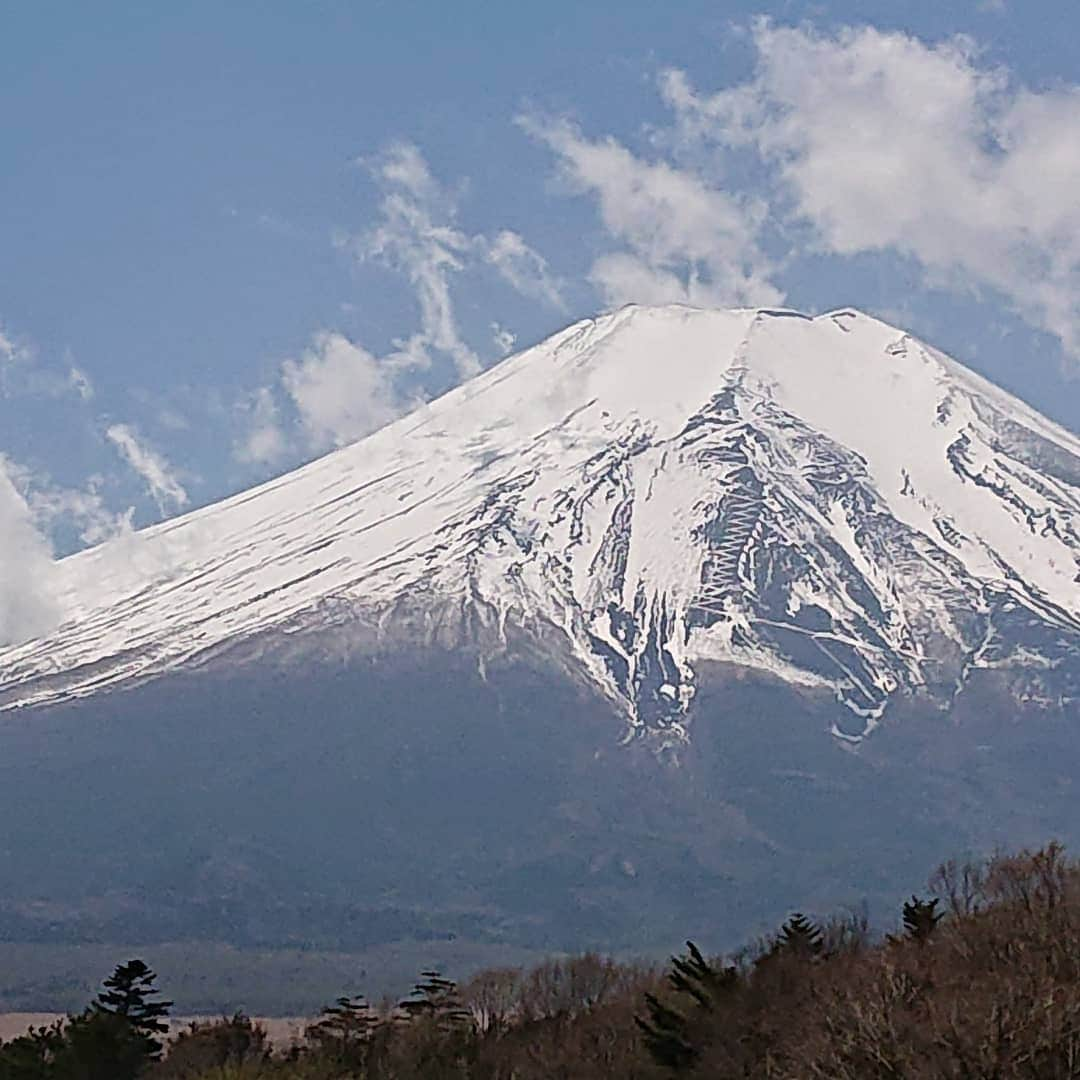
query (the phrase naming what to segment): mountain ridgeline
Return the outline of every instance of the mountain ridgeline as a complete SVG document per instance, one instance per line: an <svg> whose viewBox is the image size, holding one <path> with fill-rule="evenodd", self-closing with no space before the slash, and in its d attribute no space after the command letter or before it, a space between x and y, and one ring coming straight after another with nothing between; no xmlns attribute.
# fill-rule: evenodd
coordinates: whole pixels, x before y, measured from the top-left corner
<svg viewBox="0 0 1080 1080"><path fill-rule="evenodd" d="M631 307L572 326L365 439L243 494L63 560L57 567L59 622L50 634L0 650L0 806L16 837L0 865L0 927L10 939L61 933L74 940L196 936L263 945L302 940L347 949L426 935L514 948L669 946L683 933L740 939L799 893L823 907L914 887L920 867L952 851L1076 835L1080 650L1080 440L911 335L859 313Z"/></svg>

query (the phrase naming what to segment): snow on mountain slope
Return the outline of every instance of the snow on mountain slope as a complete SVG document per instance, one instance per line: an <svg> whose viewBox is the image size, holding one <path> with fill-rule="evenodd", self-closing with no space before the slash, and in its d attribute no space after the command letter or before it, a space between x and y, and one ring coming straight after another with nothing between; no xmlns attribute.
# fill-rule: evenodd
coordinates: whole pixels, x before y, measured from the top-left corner
<svg viewBox="0 0 1080 1080"><path fill-rule="evenodd" d="M834 692L859 722L836 733L860 738L897 694L919 694L945 704L977 667L1025 672L1019 692L1046 705L1068 705L1080 691L1080 440L934 350L892 327L851 310L816 317L764 310L631 307L570 327L375 434L249 492L61 561L58 573L64 621L51 635L0 651L0 700L6 708L56 701L211 658L223 647L262 634L350 627L358 639L501 647L509 627L561 635L581 674L621 707L632 726L681 735L701 661L728 661Z"/></svg>

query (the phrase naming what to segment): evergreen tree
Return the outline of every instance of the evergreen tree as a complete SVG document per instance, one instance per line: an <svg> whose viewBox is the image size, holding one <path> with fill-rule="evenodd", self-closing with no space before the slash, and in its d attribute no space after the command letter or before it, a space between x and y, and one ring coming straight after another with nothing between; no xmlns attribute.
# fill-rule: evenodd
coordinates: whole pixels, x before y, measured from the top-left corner
<svg viewBox="0 0 1080 1080"><path fill-rule="evenodd" d="M642 1036L646 1050L655 1063L674 1072L687 1071L697 1062L700 1052L691 1040L689 1031L690 1025L685 1015L666 1005L650 992L644 994L648 1015L647 1019L635 1015L634 1021Z"/></svg>
<svg viewBox="0 0 1080 1080"><path fill-rule="evenodd" d="M472 1022L471 1014L465 1009L460 1000L456 983L445 978L436 970L421 971L421 981L415 985L408 998L400 1002L398 1007L409 1019L434 1018L443 1027L453 1027Z"/></svg>
<svg viewBox="0 0 1080 1080"><path fill-rule="evenodd" d="M443 977L438 971L430 970L421 973L421 978L407 999L399 1003L399 1008L408 1022L398 1033L401 1050L405 1050L414 1075L430 1080L452 1080L471 1075L478 1046L478 1036L472 1015L461 1003L456 983Z"/></svg>
<svg viewBox="0 0 1080 1080"><path fill-rule="evenodd" d="M104 990L98 995L93 1007L96 1011L123 1017L137 1033L146 1037L149 1043L155 1046L155 1053L159 1053L162 1045L154 1037L168 1032L167 1015L173 1003L169 1001L154 1001L148 1000L159 993L153 984L157 976L141 959L134 959L124 964L118 965L113 974L103 982Z"/></svg>
<svg viewBox="0 0 1080 1080"><path fill-rule="evenodd" d="M692 941L687 941L687 956L672 957L672 970L668 976L668 981L676 992L691 995L701 1008L711 1011L716 1000L722 992L731 988L737 981L737 972L733 967L716 968L707 961Z"/></svg>
<svg viewBox="0 0 1080 1080"><path fill-rule="evenodd" d="M378 1020L372 1013L366 1000L361 996L339 997L333 1006L324 1007L318 1021L306 1029L306 1038L318 1048L321 1055L333 1059L337 1064L350 1068L362 1069L366 1064L373 1035L378 1025Z"/></svg>
<svg viewBox="0 0 1080 1080"><path fill-rule="evenodd" d="M645 993L648 1018L635 1016L635 1024L641 1032L647 1051L657 1064L676 1072L689 1070L700 1057L700 1049L695 1045L691 1032L692 1023L686 1014L662 1002L652 994ZM738 972L732 967L716 967L709 963L692 941L687 941L687 954L671 958L672 969L667 979L675 993L691 999L693 1008L700 1012L711 1012L721 995L738 983Z"/></svg>
<svg viewBox="0 0 1080 1080"><path fill-rule="evenodd" d="M824 944L822 929L800 912L796 912L782 925L777 943L777 950L791 955L809 959L821 956Z"/></svg>
<svg viewBox="0 0 1080 1080"><path fill-rule="evenodd" d="M150 1000L159 993L153 984L157 976L141 959L134 959L118 966L103 984L104 988L81 1020L86 1028L84 1034L105 1039L114 1038L123 1042L125 1034L133 1052L148 1061L159 1059L163 1042L157 1037L168 1032L167 1018L172 1001ZM95 1017L99 1022L94 1026Z"/></svg>
<svg viewBox="0 0 1080 1080"><path fill-rule="evenodd" d="M905 932L908 938L923 943L930 938L944 914L937 911L939 899L935 897L928 901L921 900L913 895L910 901L904 903L902 911L902 919Z"/></svg>
<svg viewBox="0 0 1080 1080"><path fill-rule="evenodd" d="M26 1035L0 1047L0 1080L135 1080L149 1064L160 1056L162 1045L156 1036L166 1033L165 1017L171 1003L149 1000L156 992L153 986L155 975L142 961L134 960L118 967L104 983L104 989L89 1008L48 1028L30 1029Z"/></svg>

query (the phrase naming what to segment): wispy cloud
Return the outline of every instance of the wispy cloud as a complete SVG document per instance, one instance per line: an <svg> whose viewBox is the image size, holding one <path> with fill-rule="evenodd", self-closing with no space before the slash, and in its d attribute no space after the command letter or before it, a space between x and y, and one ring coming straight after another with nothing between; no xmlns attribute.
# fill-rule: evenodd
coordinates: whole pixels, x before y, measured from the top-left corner
<svg viewBox="0 0 1080 1080"><path fill-rule="evenodd" d="M153 498L162 514L182 508L189 503L188 494L165 458L142 440L133 427L127 424L113 424L106 429L106 437L112 443L131 469L142 479L149 494Z"/></svg>
<svg viewBox="0 0 1080 1080"><path fill-rule="evenodd" d="M468 378L482 368L479 357L461 336L451 295L451 277L463 271L472 246L471 239L452 224L457 212L453 201L436 182L417 147L400 142L389 147L384 154L366 164L383 190L378 226L350 240L351 251L363 260L375 259L404 274L413 286L419 307L420 329L403 341L399 361L427 367L432 349L451 356L460 376Z"/></svg>
<svg viewBox="0 0 1080 1080"><path fill-rule="evenodd" d="M664 160L646 161L613 138L589 139L569 120L525 116L517 121L527 133L550 148L557 157L559 176L571 192L595 197L606 233L622 247L597 257L590 272L593 283L608 303L682 301L699 304L734 305L771 304L781 300L781 292L771 280L772 268L757 239L767 208L759 200L728 191L691 170Z"/></svg>
<svg viewBox="0 0 1080 1080"><path fill-rule="evenodd" d="M404 274L415 289L420 315L420 329L402 341L398 361L427 366L432 350L452 357L460 376L468 378L482 368L481 359L463 337L454 310L452 283L454 277L488 264L519 293L560 310L564 305L561 288L543 256L512 230L501 230L491 239L482 233L469 234L457 226L457 199L436 180L419 149L410 143L398 142L374 159L364 162L383 191L380 203L380 221L374 228L346 240L352 251L362 260L378 260Z"/></svg>
<svg viewBox="0 0 1080 1080"><path fill-rule="evenodd" d="M34 520L40 530L47 535L56 526L68 526L75 530L80 541L87 545L98 544L131 530L134 507L118 513L109 506L102 490L102 478L92 475L81 488L57 487L39 479L27 490L26 499Z"/></svg>
<svg viewBox="0 0 1080 1080"><path fill-rule="evenodd" d="M490 324L490 328L492 335L492 341L500 356L505 356L512 352L517 339L515 335L495 320Z"/></svg>
<svg viewBox="0 0 1080 1080"><path fill-rule="evenodd" d="M493 238L458 227L458 198L438 181L417 146L397 141L380 154L360 162L380 189L377 221L358 234L339 236L335 242L362 262L380 264L402 275L411 286L417 303L418 326L394 339L389 350L377 353L340 331L325 329L316 332L302 355L284 360L277 379L241 400L238 407L243 429L235 444L234 457L246 464L271 464L287 458L293 443L291 419L298 424L304 449L317 451L350 442L386 424L422 399L423 375L439 357L449 361L458 379L470 378L482 369L485 360L463 334L455 309L454 284L461 276L491 270L520 294L560 310L564 307L562 286L542 255L513 230L498 230ZM500 325L491 338L500 357L512 347L515 335Z"/></svg>
<svg viewBox="0 0 1080 1080"><path fill-rule="evenodd" d="M527 244L519 234L510 230L502 230L489 242L480 236L475 240L486 258L515 290L524 296L539 299L555 310L565 310L566 305L563 293L563 285L552 273L545 258Z"/></svg>
<svg viewBox="0 0 1080 1080"><path fill-rule="evenodd" d="M0 325L0 364L8 365L15 359L17 349L15 344Z"/></svg>
<svg viewBox="0 0 1080 1080"><path fill-rule="evenodd" d="M94 396L94 387L87 373L72 363L68 371L66 382L71 391L84 402L91 400Z"/></svg>
<svg viewBox="0 0 1080 1080"><path fill-rule="evenodd" d="M237 410L241 417L242 434L234 449L234 455L240 463L260 465L274 464L285 456L288 446L287 439L280 422L280 412L271 387L262 387L238 404Z"/></svg>
<svg viewBox="0 0 1080 1080"><path fill-rule="evenodd" d="M104 495L105 479L97 474L90 475L81 487L66 487L55 483L47 473L0 456L9 479L24 500L35 528L44 536L50 536L57 530L74 533L82 544L100 543L132 528L133 507L119 513L111 509Z"/></svg>
<svg viewBox="0 0 1080 1080"><path fill-rule="evenodd" d="M18 339L0 323L0 396L12 396L33 361L33 351L29 344Z"/></svg>
<svg viewBox="0 0 1080 1080"><path fill-rule="evenodd" d="M83 543L94 543L116 532L122 519L107 509L98 478L92 476L80 490L55 486L48 478L0 451L0 645L46 633L59 618L60 606L56 597L52 537L58 533L69 533ZM46 415L59 405L58 399L69 398L64 414L76 416L95 394L89 377L65 353L62 365L43 360L32 342L0 326L0 396L9 410L22 408L25 399L38 399Z"/></svg>
<svg viewBox="0 0 1080 1080"><path fill-rule="evenodd" d="M0 397L13 397L62 398L70 395L84 402L89 401L94 393L92 382L87 374L72 361L70 354L66 353L62 364L43 362L34 343L24 337L13 333L0 324Z"/></svg>

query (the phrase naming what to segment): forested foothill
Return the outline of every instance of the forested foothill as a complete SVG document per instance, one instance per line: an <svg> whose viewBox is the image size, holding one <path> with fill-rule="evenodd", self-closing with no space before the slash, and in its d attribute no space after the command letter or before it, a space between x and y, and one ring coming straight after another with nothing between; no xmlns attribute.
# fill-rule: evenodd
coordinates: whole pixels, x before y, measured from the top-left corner
<svg viewBox="0 0 1080 1080"><path fill-rule="evenodd" d="M120 964L86 1010L0 1045L0 1080L271 1080L512 1080L685 1077L862 1080L893 1078L981 1078L1047 1080L1080 1076L1080 865L1053 842L1042 849L938 867L925 894L902 902L894 931L876 937L861 914L850 912L819 920L795 911L777 931L730 957L712 957L692 942L662 970L586 954L551 960L530 970L506 968L481 972L460 986L437 971L424 971L406 999L372 1004L361 997L339 997L290 1046L273 1046L262 1026L243 1014L194 1022L167 1038L170 1002L161 997L154 973L139 959Z"/></svg>

